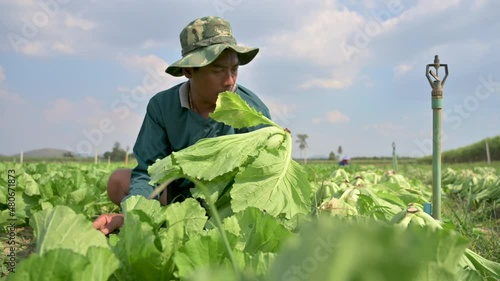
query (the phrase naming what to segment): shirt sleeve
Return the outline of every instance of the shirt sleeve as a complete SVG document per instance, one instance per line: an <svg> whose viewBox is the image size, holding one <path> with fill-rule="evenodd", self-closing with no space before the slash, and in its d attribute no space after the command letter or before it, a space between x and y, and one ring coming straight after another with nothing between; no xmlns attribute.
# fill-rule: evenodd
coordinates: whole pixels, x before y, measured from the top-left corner
<svg viewBox="0 0 500 281"><path fill-rule="evenodd" d="M132 171L131 178L131 182L128 195L122 200L122 202L134 195L141 195L148 198L155 188L149 184L150 178L148 171L148 167L154 163L158 159L162 159L170 154L170 145L165 127L162 125L161 118L161 110L158 105L152 99L148 105L146 114L135 144L133 151L138 163L136 167Z"/></svg>

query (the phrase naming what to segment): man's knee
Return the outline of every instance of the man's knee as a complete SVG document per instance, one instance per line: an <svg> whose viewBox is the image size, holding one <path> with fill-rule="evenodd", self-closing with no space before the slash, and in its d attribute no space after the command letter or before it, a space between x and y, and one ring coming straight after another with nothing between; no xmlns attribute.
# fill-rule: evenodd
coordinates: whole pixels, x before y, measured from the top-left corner
<svg viewBox="0 0 500 281"><path fill-rule="evenodd" d="M125 186L128 188L130 184L131 174L132 169L118 169L113 172L110 176L108 182L108 188L113 185L116 186L116 185Z"/></svg>
<svg viewBox="0 0 500 281"><path fill-rule="evenodd" d="M107 189L108 195L113 202L121 202L121 199L127 195L129 191L130 182L131 174L131 169L118 169L113 172L110 176L108 182Z"/></svg>

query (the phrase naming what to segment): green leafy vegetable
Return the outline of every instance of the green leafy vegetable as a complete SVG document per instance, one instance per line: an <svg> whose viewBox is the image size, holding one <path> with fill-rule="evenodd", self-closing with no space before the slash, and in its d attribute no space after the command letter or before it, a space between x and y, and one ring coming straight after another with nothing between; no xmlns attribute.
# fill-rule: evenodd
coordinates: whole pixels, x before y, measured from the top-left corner
<svg viewBox="0 0 500 281"><path fill-rule="evenodd" d="M92 228L92 224L83 215L75 213L71 208L64 206L57 206L56 208L42 211L35 214L31 223L34 229L36 238L36 252L42 255L47 251L53 249L69 249L75 252L86 256L89 248L93 246L109 248L106 238L99 232Z"/></svg>
<svg viewBox="0 0 500 281"><path fill-rule="evenodd" d="M292 140L290 133L247 105L237 94L229 92L220 93L215 113L211 114L212 118L237 128L252 127L263 124L269 126L248 133L223 136L200 140L196 144L155 162L148 171L151 176L152 185L176 178L196 179L206 185L212 199L223 200L224 204L216 202L216 206L224 208L230 205L234 212L242 211L249 207L255 207L275 217L282 216L290 218L299 213L308 213L310 209L310 201L311 187L304 169L291 158ZM228 198L225 192L227 186L234 182ZM204 198L200 191L195 190L193 194L199 197ZM215 184L211 181L215 179L219 179Z"/></svg>
<svg viewBox="0 0 500 281"><path fill-rule="evenodd" d="M463 253L467 244L466 240L453 232L441 230L436 232L429 228L413 228L409 231L402 232L393 226L369 220L362 224L322 216L320 219L302 227L300 235L287 241L277 257L266 280L354 280L365 281L382 280L386 281L415 280L457 280L455 279L436 279L435 276L454 276L457 262Z"/></svg>
<svg viewBox="0 0 500 281"><path fill-rule="evenodd" d="M55 249L47 251L41 255L35 254L23 261L13 274L9 275L8 280L32 281L71 280L89 280L104 281L108 280L113 273L119 266L119 262L113 254L110 249L92 247L88 250L88 256L85 256L68 249Z"/></svg>
<svg viewBox="0 0 500 281"><path fill-rule="evenodd" d="M238 129L252 127L262 124L266 125L277 126L274 122L270 120L261 113L256 111L255 109L251 107L235 93L226 91L226 92L220 94L218 98L215 111L209 116L216 120L224 123Z"/></svg>

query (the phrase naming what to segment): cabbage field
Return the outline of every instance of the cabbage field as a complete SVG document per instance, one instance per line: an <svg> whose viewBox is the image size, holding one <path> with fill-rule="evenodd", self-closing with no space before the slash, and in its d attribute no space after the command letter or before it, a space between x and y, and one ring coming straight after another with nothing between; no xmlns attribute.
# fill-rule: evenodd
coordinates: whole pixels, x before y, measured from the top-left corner
<svg viewBox="0 0 500 281"><path fill-rule="evenodd" d="M222 98L212 118L237 128L266 124L265 128L250 133L203 140L191 147L159 160L150 167L151 183L164 187L164 183L176 178L188 178L197 185L191 191L193 198L166 206L160 206L159 202L141 197L131 197L121 205L126 222L119 232L106 236L92 228L92 221L100 214L121 211L107 199L106 185L109 174L120 165L56 163L0 163L0 196L3 255L2 274L6 280L362 280L500 280L498 210L500 202L500 169L491 167L446 167L443 171L443 221L437 222L423 211L423 202L431 202L431 166L401 165L398 174L383 166L353 164L342 168L331 162L300 165L291 158L291 135L240 102L237 98L227 95Z"/></svg>

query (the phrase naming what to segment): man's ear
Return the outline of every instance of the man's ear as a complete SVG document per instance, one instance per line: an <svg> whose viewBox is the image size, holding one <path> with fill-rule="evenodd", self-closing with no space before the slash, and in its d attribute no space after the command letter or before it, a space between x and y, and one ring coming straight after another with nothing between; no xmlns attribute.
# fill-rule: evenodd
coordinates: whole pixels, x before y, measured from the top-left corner
<svg viewBox="0 0 500 281"><path fill-rule="evenodd" d="M191 68L182 68L183 75L187 78L190 79L192 76L193 69Z"/></svg>

